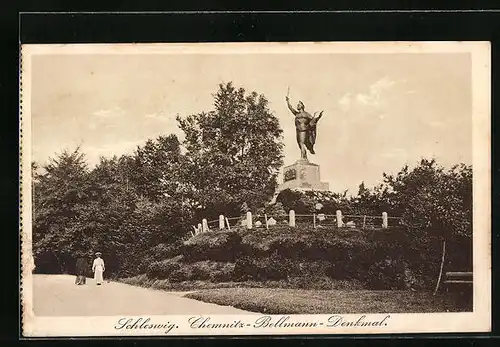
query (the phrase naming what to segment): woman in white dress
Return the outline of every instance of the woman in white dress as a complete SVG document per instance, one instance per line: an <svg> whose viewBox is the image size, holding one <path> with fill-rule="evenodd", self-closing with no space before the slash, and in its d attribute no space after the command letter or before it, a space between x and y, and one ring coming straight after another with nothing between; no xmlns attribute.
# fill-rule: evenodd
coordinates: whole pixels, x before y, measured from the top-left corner
<svg viewBox="0 0 500 347"><path fill-rule="evenodd" d="M102 252L98 252L95 254L97 258L93 261L93 264L92 269L94 273L94 278L95 280L97 285L101 285L103 281L103 273L105 270L104 262L102 258L101 259Z"/></svg>

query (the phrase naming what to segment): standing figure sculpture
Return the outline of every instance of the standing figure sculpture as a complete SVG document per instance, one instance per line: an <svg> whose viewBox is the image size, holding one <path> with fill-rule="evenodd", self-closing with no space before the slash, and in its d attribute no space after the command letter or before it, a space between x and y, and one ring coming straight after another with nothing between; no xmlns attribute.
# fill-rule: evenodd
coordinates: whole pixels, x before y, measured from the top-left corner
<svg viewBox="0 0 500 347"><path fill-rule="evenodd" d="M316 139L316 129L317 123L323 114L322 110L316 118L316 112L314 117L307 112L305 110L304 104L300 100L297 106L297 110L295 110L291 104L288 96L286 96L286 101L289 109L295 116L296 137L298 146L299 146L301 153L301 159L307 160L307 150L309 150L311 154L315 154L314 147Z"/></svg>

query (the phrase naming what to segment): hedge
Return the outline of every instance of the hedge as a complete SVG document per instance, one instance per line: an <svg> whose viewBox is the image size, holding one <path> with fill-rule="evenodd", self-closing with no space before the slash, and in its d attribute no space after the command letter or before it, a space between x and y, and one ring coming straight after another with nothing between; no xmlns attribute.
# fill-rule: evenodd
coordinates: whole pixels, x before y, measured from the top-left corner
<svg viewBox="0 0 500 347"><path fill-rule="evenodd" d="M150 264L147 271L148 277L167 279L173 282L196 280L207 280L215 282L232 281L276 281L302 277L317 278L323 277L341 281L356 281L371 289L388 289L423 288L430 289L435 283L441 257L441 240L430 237L423 233L399 228L383 230L334 229L292 228L284 225L269 230L263 229L239 229L231 231L213 231L199 234L185 242L182 246L176 248L177 253L182 255ZM466 239L449 243L449 258L455 263L447 265L461 270L471 266L471 259L466 256L460 258L459 254L470 254L471 244Z"/></svg>

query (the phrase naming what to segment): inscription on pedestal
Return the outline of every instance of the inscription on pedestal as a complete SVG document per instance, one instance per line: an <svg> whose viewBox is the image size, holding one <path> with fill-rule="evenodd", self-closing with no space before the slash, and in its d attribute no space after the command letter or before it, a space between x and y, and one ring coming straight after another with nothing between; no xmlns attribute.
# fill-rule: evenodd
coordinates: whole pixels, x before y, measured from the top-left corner
<svg viewBox="0 0 500 347"><path fill-rule="evenodd" d="M291 180L295 180L297 177L297 173L295 168L290 168L284 172L284 182L291 181Z"/></svg>
<svg viewBox="0 0 500 347"><path fill-rule="evenodd" d="M279 186L278 191L286 189L308 190L329 191L329 185L325 182L321 182L320 177L320 169L319 165L314 164L302 159L295 163L284 168L283 183Z"/></svg>

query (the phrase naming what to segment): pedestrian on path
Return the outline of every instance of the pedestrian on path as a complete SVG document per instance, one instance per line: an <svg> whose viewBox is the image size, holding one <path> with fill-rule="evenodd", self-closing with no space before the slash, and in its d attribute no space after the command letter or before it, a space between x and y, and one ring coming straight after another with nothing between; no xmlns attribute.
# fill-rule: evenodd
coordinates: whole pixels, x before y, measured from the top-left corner
<svg viewBox="0 0 500 347"><path fill-rule="evenodd" d="M79 285L83 285L86 284L86 277L88 269L88 264L87 259L83 257L79 257L76 262L76 275L77 275L76 279L75 284Z"/></svg>
<svg viewBox="0 0 500 347"><path fill-rule="evenodd" d="M103 281L103 272L105 271L105 267L103 259L101 257L102 253L100 252L95 252L96 258L93 262L93 264L92 269L94 273L94 278L96 282L97 285L101 285Z"/></svg>

